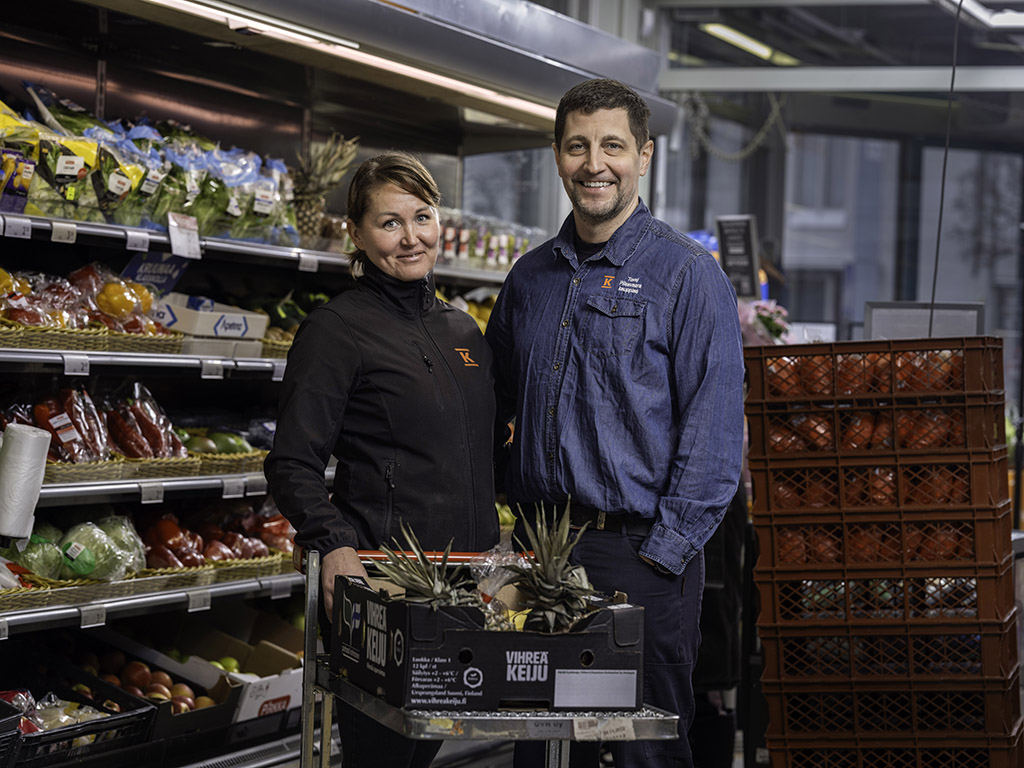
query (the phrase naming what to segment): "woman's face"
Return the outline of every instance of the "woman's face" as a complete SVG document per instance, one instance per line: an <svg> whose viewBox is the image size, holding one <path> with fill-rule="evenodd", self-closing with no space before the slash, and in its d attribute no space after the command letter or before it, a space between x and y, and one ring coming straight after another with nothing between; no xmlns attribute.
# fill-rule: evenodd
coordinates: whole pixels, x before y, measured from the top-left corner
<svg viewBox="0 0 1024 768"><path fill-rule="evenodd" d="M388 275L403 281L417 281L425 277L435 265L440 237L440 227L437 209L428 203L392 184L382 184L371 190L369 207L359 222L349 221L349 232L356 246L366 252L371 262Z"/></svg>

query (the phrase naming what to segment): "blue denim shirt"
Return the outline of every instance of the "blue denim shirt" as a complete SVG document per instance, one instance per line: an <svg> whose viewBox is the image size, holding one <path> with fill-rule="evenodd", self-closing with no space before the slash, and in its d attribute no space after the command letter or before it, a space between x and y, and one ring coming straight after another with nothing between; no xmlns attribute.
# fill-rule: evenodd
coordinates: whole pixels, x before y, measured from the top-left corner
<svg viewBox="0 0 1024 768"><path fill-rule="evenodd" d="M640 553L678 574L713 534L737 488L741 465L743 422L743 367L741 338L734 288L713 257L694 241L653 217L642 201L627 221L618 229L602 251L580 265L575 251L573 215L569 216L556 237L523 256L510 271L491 314L486 334L497 359L500 417L515 417L515 433L505 486L511 503L574 501L610 513L639 515L655 521Z"/></svg>

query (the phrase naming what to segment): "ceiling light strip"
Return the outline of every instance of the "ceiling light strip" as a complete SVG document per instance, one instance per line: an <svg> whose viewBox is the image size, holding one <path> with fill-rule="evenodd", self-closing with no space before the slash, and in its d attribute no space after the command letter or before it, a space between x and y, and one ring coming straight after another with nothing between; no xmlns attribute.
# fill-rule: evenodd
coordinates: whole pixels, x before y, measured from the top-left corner
<svg viewBox="0 0 1024 768"><path fill-rule="evenodd" d="M360 50L358 44L302 27L287 24L222 3L201 3L190 0L145 0L145 2L181 12L226 26L231 29L257 34L293 44L339 58L469 96L499 106L508 108L553 122L555 117L554 108L410 65L398 62Z"/></svg>

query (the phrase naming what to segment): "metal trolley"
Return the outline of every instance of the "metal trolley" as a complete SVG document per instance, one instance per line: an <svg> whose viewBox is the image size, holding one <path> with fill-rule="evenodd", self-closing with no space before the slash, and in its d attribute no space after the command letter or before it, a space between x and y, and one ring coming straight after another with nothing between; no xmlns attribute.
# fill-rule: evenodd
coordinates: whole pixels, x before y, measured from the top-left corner
<svg viewBox="0 0 1024 768"><path fill-rule="evenodd" d="M320 554L310 551L305 554L306 594L302 718L301 768L329 768L331 759L332 698L336 697L393 730L411 739L507 740L541 740L546 742L545 768L567 768L570 741L615 741L677 739L678 715L649 706L634 711L608 712L563 711L557 712L455 711L414 710L395 707L331 673L327 655L317 655L317 610L320 597ZM318 709L321 728L319 762L315 756L314 725Z"/></svg>

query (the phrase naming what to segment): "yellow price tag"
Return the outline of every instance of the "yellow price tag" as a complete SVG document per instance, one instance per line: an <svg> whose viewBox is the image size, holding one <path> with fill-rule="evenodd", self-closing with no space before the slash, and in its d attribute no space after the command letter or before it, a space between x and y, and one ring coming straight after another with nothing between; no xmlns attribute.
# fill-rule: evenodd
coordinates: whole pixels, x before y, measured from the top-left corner
<svg viewBox="0 0 1024 768"><path fill-rule="evenodd" d="M72 186L69 186L66 191L66 199L70 201L74 200L76 196L76 187Z"/></svg>

